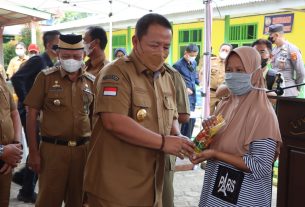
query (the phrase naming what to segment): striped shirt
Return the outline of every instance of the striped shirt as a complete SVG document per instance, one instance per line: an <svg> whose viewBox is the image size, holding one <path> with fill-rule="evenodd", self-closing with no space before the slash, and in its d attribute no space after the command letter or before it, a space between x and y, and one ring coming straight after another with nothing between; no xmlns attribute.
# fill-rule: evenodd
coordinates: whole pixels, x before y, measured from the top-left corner
<svg viewBox="0 0 305 207"><path fill-rule="evenodd" d="M272 167L277 143L271 139L262 139L251 143L249 147L249 152L243 156L243 159L248 168L250 169L251 173L242 172L237 170L234 166L217 160L208 160L205 173L203 186L200 200L199 207L228 207L232 206L249 207L266 207L271 206L272 196ZM233 171L233 174L237 172L237 180L243 176L241 180L240 192L237 195L236 203L228 202L226 197L235 197L230 194L230 190L236 190L236 184L234 187L235 180L223 175L222 177L219 169L230 169L227 171ZM221 197L225 197L225 199L219 198L218 194ZM221 180L216 178L221 177Z"/></svg>

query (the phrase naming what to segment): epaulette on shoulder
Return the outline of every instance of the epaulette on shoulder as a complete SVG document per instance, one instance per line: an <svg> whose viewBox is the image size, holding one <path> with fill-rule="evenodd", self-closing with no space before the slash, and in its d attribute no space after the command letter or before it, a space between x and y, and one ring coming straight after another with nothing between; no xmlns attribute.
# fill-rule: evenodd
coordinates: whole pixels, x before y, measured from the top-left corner
<svg viewBox="0 0 305 207"><path fill-rule="evenodd" d="M43 69L42 71L45 75L49 75L57 71L59 71L60 67L58 66L52 66L54 67Z"/></svg>
<svg viewBox="0 0 305 207"><path fill-rule="evenodd" d="M85 71L84 76L90 80L90 81L94 82L96 78L93 74L86 72Z"/></svg>
<svg viewBox="0 0 305 207"><path fill-rule="evenodd" d="M167 63L164 63L164 66L165 68L174 72L178 72L175 68L171 66Z"/></svg>

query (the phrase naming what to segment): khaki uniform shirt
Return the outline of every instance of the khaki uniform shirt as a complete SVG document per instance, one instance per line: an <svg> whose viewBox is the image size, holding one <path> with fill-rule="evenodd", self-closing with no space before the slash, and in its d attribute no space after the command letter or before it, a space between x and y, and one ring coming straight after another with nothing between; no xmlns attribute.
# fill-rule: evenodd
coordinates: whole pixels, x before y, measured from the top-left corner
<svg viewBox="0 0 305 207"><path fill-rule="evenodd" d="M4 145L12 143L15 139L13 123L11 116L11 112L17 109L16 108L16 107L13 97L8 88L5 81L1 75L0 78L0 108L1 106L0 115L0 121L1 125L0 136L0 144Z"/></svg>
<svg viewBox="0 0 305 207"><path fill-rule="evenodd" d="M220 58L216 57L212 57L211 60L211 75L210 84L210 88L216 90L219 86L219 85L223 84L224 80L225 72L225 65L223 61Z"/></svg>
<svg viewBox="0 0 305 207"><path fill-rule="evenodd" d="M0 63L0 74L4 79L5 81L7 78L6 72L4 68Z"/></svg>
<svg viewBox="0 0 305 207"><path fill-rule="evenodd" d="M19 69L21 64L28 60L29 58L30 57L26 55L22 58L21 58L18 56L15 57L11 59L7 69L7 74L10 79Z"/></svg>
<svg viewBox="0 0 305 207"><path fill-rule="evenodd" d="M166 72L167 72L171 75L176 91L176 96L177 110L178 114L190 114L190 108L188 96L186 91L186 87L185 82L183 78L179 72L174 68L167 64L165 64Z"/></svg>
<svg viewBox="0 0 305 207"><path fill-rule="evenodd" d="M109 63L108 59L107 61L103 56L101 56L92 61L91 59L87 60L85 64L86 64L87 68L86 66L86 71L94 75L95 76L97 76L99 72L103 67Z"/></svg>
<svg viewBox="0 0 305 207"><path fill-rule="evenodd" d="M51 68L46 69L39 73L33 85L24 102L25 105L42 111L41 136L55 137L68 140L75 140L81 137L87 137L91 136L91 127L89 115L90 113L90 107L93 102L93 88L94 76L82 70L76 82L69 81L68 74L59 66L55 66Z"/></svg>
<svg viewBox="0 0 305 207"><path fill-rule="evenodd" d="M164 153L160 151L134 145L124 142L115 135L104 129L100 115L97 122L94 126L92 134L92 141L85 172L84 190L104 200L126 206L161 206L163 177L164 171ZM108 112L122 114L131 118L147 129L160 134L169 135L171 130L173 119L177 118L175 89L172 81L170 75L164 72L158 72L153 75L137 58L133 52L130 56L119 59L109 64L103 69L97 82L97 90L94 114Z"/></svg>

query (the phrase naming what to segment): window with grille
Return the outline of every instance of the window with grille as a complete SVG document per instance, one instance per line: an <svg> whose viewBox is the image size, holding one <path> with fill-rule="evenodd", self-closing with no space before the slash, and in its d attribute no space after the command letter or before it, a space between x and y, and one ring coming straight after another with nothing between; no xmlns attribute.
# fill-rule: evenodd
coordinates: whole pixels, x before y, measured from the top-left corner
<svg viewBox="0 0 305 207"><path fill-rule="evenodd" d="M199 50L198 54L202 54L201 53L202 37L202 29L192 29L188 30L180 30L178 34L179 36L178 46L180 58L184 55L185 48L190 44L192 43L197 45L199 49ZM199 62L200 55L196 56L196 60L198 64Z"/></svg>
<svg viewBox="0 0 305 207"><path fill-rule="evenodd" d="M234 25L230 26L229 40L231 44L233 44L237 46L243 46L251 44L251 43L257 39L257 24L254 23L250 24Z"/></svg>
<svg viewBox="0 0 305 207"><path fill-rule="evenodd" d="M126 49L127 44L126 39L126 35L114 35L112 38L112 49L113 59L115 59L114 55L114 51L118 48L124 48Z"/></svg>

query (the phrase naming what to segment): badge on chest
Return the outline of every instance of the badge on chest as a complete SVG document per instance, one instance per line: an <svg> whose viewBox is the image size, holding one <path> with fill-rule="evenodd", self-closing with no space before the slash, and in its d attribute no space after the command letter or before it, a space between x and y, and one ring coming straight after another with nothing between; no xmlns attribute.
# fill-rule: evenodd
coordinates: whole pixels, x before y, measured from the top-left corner
<svg viewBox="0 0 305 207"><path fill-rule="evenodd" d="M147 115L147 111L144 109L139 109L137 112L136 116L138 121L140 122L146 119Z"/></svg>

